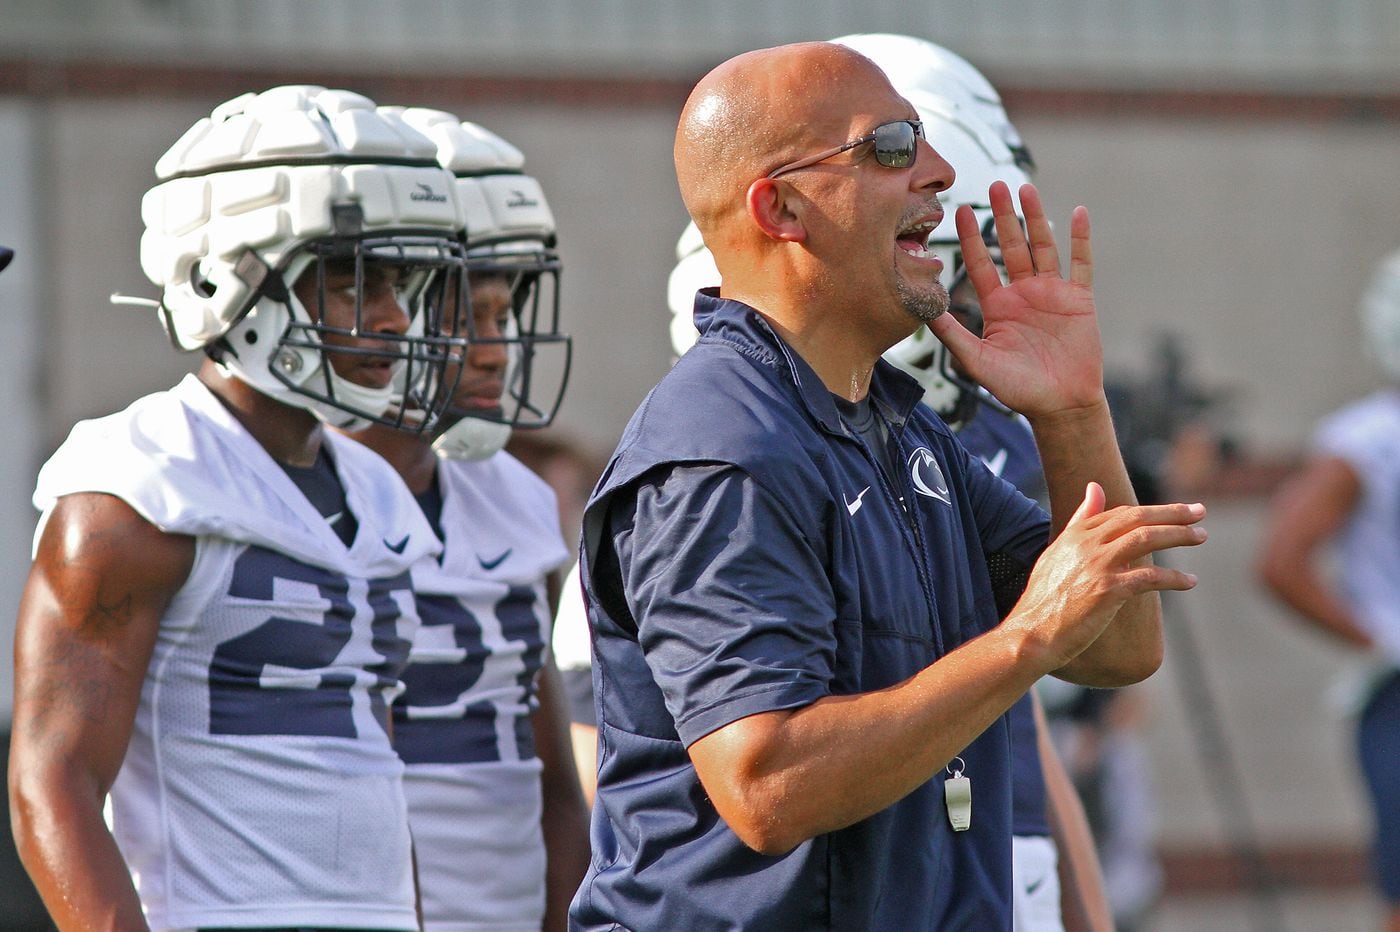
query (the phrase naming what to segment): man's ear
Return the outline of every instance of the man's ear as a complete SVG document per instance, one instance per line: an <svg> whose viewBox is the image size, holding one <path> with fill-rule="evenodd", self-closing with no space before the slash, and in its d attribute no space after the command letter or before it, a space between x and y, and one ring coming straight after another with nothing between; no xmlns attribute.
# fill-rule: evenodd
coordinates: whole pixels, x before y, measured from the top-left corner
<svg viewBox="0 0 1400 932"><path fill-rule="evenodd" d="M806 238L806 229L800 218L800 205L801 195L789 186L764 176L752 182L747 191L746 203L748 214L754 222L766 235L776 240L788 242L803 242Z"/></svg>

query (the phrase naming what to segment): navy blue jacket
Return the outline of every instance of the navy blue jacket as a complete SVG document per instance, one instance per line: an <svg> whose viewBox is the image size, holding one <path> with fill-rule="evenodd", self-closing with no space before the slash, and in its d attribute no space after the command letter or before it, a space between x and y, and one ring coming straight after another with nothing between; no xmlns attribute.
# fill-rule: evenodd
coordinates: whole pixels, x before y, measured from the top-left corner
<svg viewBox="0 0 1400 932"><path fill-rule="evenodd" d="M972 458L920 400L917 383L881 362L872 379L871 399L888 426L899 473L887 477L876 454L846 428L825 385L751 307L702 295L696 300L701 339L651 392L631 421L584 514L583 570L594 650L594 680L599 726L599 787L592 828L593 860L571 910L574 927L651 929L1010 929L1010 799L1008 734L1002 718L960 754L973 787L972 828L952 833L944 810L941 773L883 812L775 857L753 852L729 830L706 796L685 749L691 742L743 716L807 705L826 696L869 692L901 682L997 623L999 612L987 561L1028 568L1048 540L1049 522L1043 511Z"/></svg>
<svg viewBox="0 0 1400 932"><path fill-rule="evenodd" d="M957 431L959 441L994 472L1014 485L1028 497L1043 501L1048 495L1039 454L1029 425L1021 418L1007 415L985 404L978 404L970 420ZM1037 738L1032 699L1029 693L1008 710L1007 719L1011 742L1013 834L1017 836L1051 836L1047 813L1047 791Z"/></svg>

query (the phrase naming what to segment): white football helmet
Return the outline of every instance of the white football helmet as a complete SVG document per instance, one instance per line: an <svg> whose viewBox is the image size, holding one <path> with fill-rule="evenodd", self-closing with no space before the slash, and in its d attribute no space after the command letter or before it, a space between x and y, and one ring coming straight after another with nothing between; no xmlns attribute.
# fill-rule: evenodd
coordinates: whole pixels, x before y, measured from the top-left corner
<svg viewBox="0 0 1400 932"><path fill-rule="evenodd" d="M278 401L309 410L336 427L355 428L374 422L412 429L429 429L440 415L447 365L466 340L452 335L440 295L459 291L448 283L464 274L463 217L451 175L438 164L433 143L358 93L315 86L283 86L229 100L197 123L156 162L157 185L143 196L141 260L145 273L162 291L159 310L163 326L178 349L203 349L231 374ZM409 425L391 406L395 388L365 388L336 374L324 335L360 338L366 264L388 264L399 269L394 292L410 321L407 334L374 333L373 348L348 351L392 360L397 380L417 385L424 396L424 412ZM356 319L352 329L323 326L318 309L304 307L292 287L305 272L321 284L317 304L324 307L327 263L354 271Z"/></svg>
<svg viewBox="0 0 1400 932"><path fill-rule="evenodd" d="M562 267L556 249L555 221L539 182L523 171L525 159L520 150L491 131L446 112L422 108L403 109L402 119L435 142L439 162L454 175L465 221L468 274L504 275L511 286L513 313L502 336L479 338L467 314L469 342L499 342L507 347L509 359L502 407L495 411L452 409L433 443L438 454L453 459L482 459L502 449L514 428L542 428L551 423L564 396L571 358L571 338L560 331L559 278Z"/></svg>
<svg viewBox="0 0 1400 932"><path fill-rule="evenodd" d="M1360 308L1364 334L1370 350L1389 378L1400 381L1400 252L1396 252L1381 261L1373 274L1367 289L1360 302Z"/></svg>
<svg viewBox="0 0 1400 932"><path fill-rule="evenodd" d="M906 97L922 93L946 98L998 135L1011 154L1016 165L1026 172L1034 172L1034 164L1029 151L1007 114L999 94L983 73L961 56L929 40L900 34L870 33L843 36L830 41L850 47L874 61L885 73L897 91Z"/></svg>
<svg viewBox="0 0 1400 932"><path fill-rule="evenodd" d="M694 325L693 314L696 292L705 287L718 287L721 283L721 277L710 252L706 246L697 227L691 221L681 234L676 247L677 262L668 279L668 306L672 316L670 330L673 349L677 358L684 354L697 341L699 334Z"/></svg>

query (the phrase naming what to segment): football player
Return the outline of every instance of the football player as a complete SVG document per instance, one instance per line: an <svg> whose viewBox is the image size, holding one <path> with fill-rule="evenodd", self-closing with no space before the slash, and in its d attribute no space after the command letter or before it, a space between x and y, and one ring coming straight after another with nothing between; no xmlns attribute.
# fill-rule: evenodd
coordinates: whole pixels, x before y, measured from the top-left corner
<svg viewBox="0 0 1400 932"><path fill-rule="evenodd" d="M440 549L433 531L393 470L369 450L324 428L380 423L431 431L442 413L449 364L466 346L444 297L458 294L466 263L459 234L464 222L453 177L438 164L433 142L362 95L314 86L286 86L230 100L196 123L155 165L159 183L143 197L142 266L162 295L153 305L175 346L205 353L196 375L107 417L80 423L40 472L34 499L42 514L17 626L15 719L9 783L18 850L55 920L64 928L344 927L418 929L401 763L390 744L388 714L418 621L408 570ZM422 400L413 422L390 404L406 392ZM102 815L110 791L111 829Z"/></svg>
<svg viewBox="0 0 1400 932"><path fill-rule="evenodd" d="M1387 380L1385 386L1330 413L1315 429L1307 458L1272 499L1269 524L1261 539L1257 571L1261 582L1304 623L1364 658L1344 688L1354 720L1357 758L1373 809L1372 872L1384 905L1384 928L1400 930L1400 551L1396 518L1400 511L1400 251L1383 258L1376 268L1359 306L1365 346Z"/></svg>
<svg viewBox="0 0 1400 932"><path fill-rule="evenodd" d="M587 816L568 739L555 668L545 650L558 586L553 574L569 561L554 494L546 483L502 449L513 428L547 425L561 397L570 342L559 332L558 274L554 221L538 181L522 172L523 155L499 136L444 112L413 108L402 116L437 142L442 163L456 174L459 198L465 208L470 286L460 328L470 339L448 408L445 430L414 434L375 424L353 435L385 457L403 477L444 546L442 556L423 559L412 571L421 623L404 677L407 691L393 706L395 746L406 765L405 786L417 859L425 930L492 928L504 932L564 928L569 901L583 876L588 857Z"/></svg>

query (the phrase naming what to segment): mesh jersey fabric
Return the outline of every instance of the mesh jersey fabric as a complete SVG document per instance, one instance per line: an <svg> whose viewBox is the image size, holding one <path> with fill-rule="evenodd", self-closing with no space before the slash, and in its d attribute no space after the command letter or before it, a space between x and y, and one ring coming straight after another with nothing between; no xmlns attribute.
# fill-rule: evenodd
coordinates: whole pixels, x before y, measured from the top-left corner
<svg viewBox="0 0 1400 932"><path fill-rule="evenodd" d="M442 503L441 526L447 536L441 560L429 556L413 568L421 624L413 646L404 695L394 705L396 747L406 763L405 786L417 858L426 930L537 930L543 918L545 854L541 829L541 764L534 751L530 715L537 707L536 676L541 666L550 623L545 576L564 565L570 556L561 534L555 495L546 483L505 452L477 462L442 460L438 472Z"/></svg>
<svg viewBox="0 0 1400 932"><path fill-rule="evenodd" d="M135 880L152 929L216 926L354 925L416 929L402 768L383 726L418 622L408 573L413 563L436 552L436 541L412 498L387 463L352 441L326 433L348 503L359 519L359 534L348 549L268 454L199 381L190 376L172 390L141 398L119 414L80 423L41 471L33 500L47 518L59 497L84 491L117 495L160 530L195 537L194 566L162 618L124 763L112 790L113 832Z"/></svg>

